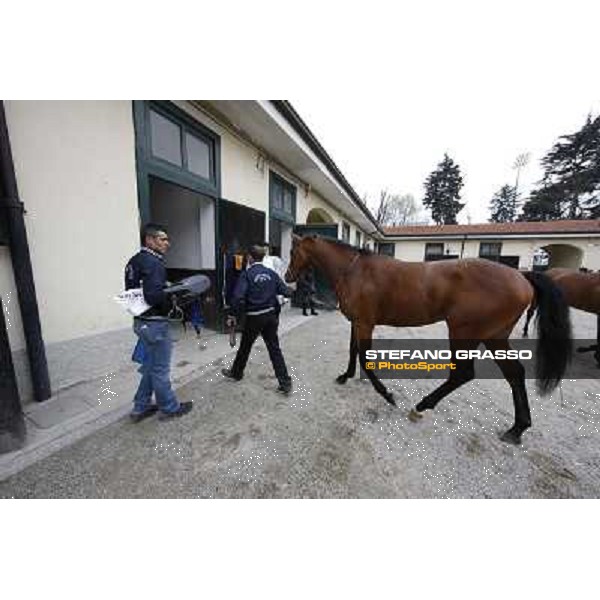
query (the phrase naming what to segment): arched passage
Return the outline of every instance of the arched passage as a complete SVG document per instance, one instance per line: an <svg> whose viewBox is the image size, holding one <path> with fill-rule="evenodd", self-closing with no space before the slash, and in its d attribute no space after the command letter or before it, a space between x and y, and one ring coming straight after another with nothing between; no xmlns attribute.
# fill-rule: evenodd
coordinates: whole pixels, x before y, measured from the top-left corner
<svg viewBox="0 0 600 600"><path fill-rule="evenodd" d="M549 244L542 247L549 255L548 268L565 268L578 269L582 266L583 254L583 250L576 246L568 244Z"/></svg>
<svg viewBox="0 0 600 600"><path fill-rule="evenodd" d="M308 212L306 223L309 224L330 224L335 222L331 215L323 208L313 208Z"/></svg>

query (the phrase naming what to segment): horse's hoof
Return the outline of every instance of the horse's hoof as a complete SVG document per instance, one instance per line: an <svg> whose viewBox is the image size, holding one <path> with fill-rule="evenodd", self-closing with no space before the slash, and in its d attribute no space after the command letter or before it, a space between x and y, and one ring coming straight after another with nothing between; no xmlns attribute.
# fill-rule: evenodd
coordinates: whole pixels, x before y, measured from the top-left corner
<svg viewBox="0 0 600 600"><path fill-rule="evenodd" d="M336 382L341 385L345 384L347 382L348 376L344 374L341 374L343 375L339 375L336 379Z"/></svg>
<svg viewBox="0 0 600 600"><path fill-rule="evenodd" d="M501 441L508 443L512 445L521 445L521 435L516 434L510 430L508 430L499 436Z"/></svg>
<svg viewBox="0 0 600 600"><path fill-rule="evenodd" d="M408 414L408 419L412 422L418 422L423 418L423 414L419 412L417 412L413 407Z"/></svg>
<svg viewBox="0 0 600 600"><path fill-rule="evenodd" d="M397 406L392 393L387 393L384 397L388 403L394 406Z"/></svg>
<svg viewBox="0 0 600 600"><path fill-rule="evenodd" d="M432 410L435 406L430 404L429 400L426 398L420 401L413 410L415 410L419 413L420 413L426 410Z"/></svg>

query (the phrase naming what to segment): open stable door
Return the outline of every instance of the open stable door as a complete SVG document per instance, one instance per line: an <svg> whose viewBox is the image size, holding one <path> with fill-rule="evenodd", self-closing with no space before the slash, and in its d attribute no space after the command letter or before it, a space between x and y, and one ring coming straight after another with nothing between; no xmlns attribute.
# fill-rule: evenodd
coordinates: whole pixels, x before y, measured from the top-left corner
<svg viewBox="0 0 600 600"><path fill-rule="evenodd" d="M220 199L217 222L220 272L219 280L220 290L220 303L224 310L230 303L233 292L238 279L245 267L245 255L251 245L265 243L265 213L224 199Z"/></svg>
<svg viewBox="0 0 600 600"><path fill-rule="evenodd" d="M323 304L323 308L335 309L337 305L337 300L334 289L319 271L315 269L316 299ZM297 225L293 228L296 235L305 236L316 234L320 236L338 240L338 224L311 224L309 225ZM298 306L296 299L296 295L292 299L293 305Z"/></svg>

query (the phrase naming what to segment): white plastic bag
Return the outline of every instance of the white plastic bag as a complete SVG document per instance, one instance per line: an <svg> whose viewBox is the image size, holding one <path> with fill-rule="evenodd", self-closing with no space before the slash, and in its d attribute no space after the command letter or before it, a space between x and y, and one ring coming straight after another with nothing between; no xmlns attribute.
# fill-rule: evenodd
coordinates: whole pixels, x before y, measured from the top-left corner
<svg viewBox="0 0 600 600"><path fill-rule="evenodd" d="M136 317L142 314L152 307L145 302L142 288L133 289L127 290L114 297L114 300L132 315Z"/></svg>

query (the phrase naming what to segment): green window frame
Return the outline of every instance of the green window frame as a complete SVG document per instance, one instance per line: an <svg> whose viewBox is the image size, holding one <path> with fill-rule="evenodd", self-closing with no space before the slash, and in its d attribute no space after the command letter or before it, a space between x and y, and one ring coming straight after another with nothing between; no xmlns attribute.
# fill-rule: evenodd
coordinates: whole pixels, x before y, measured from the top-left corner
<svg viewBox="0 0 600 600"><path fill-rule="evenodd" d="M270 217L293 224L296 224L296 207L297 187L273 171L269 171L269 207Z"/></svg>
<svg viewBox="0 0 600 600"><path fill-rule="evenodd" d="M157 177L214 198L220 197L221 178L220 169L220 137L169 101L134 101L133 106L136 135L136 158L140 199L140 208L142 220L147 220L149 207L148 175ZM151 117L154 112L178 129L181 165L171 162L153 153ZM190 153L187 147L188 135L198 140L208 149L208 161L207 178L190 170Z"/></svg>

